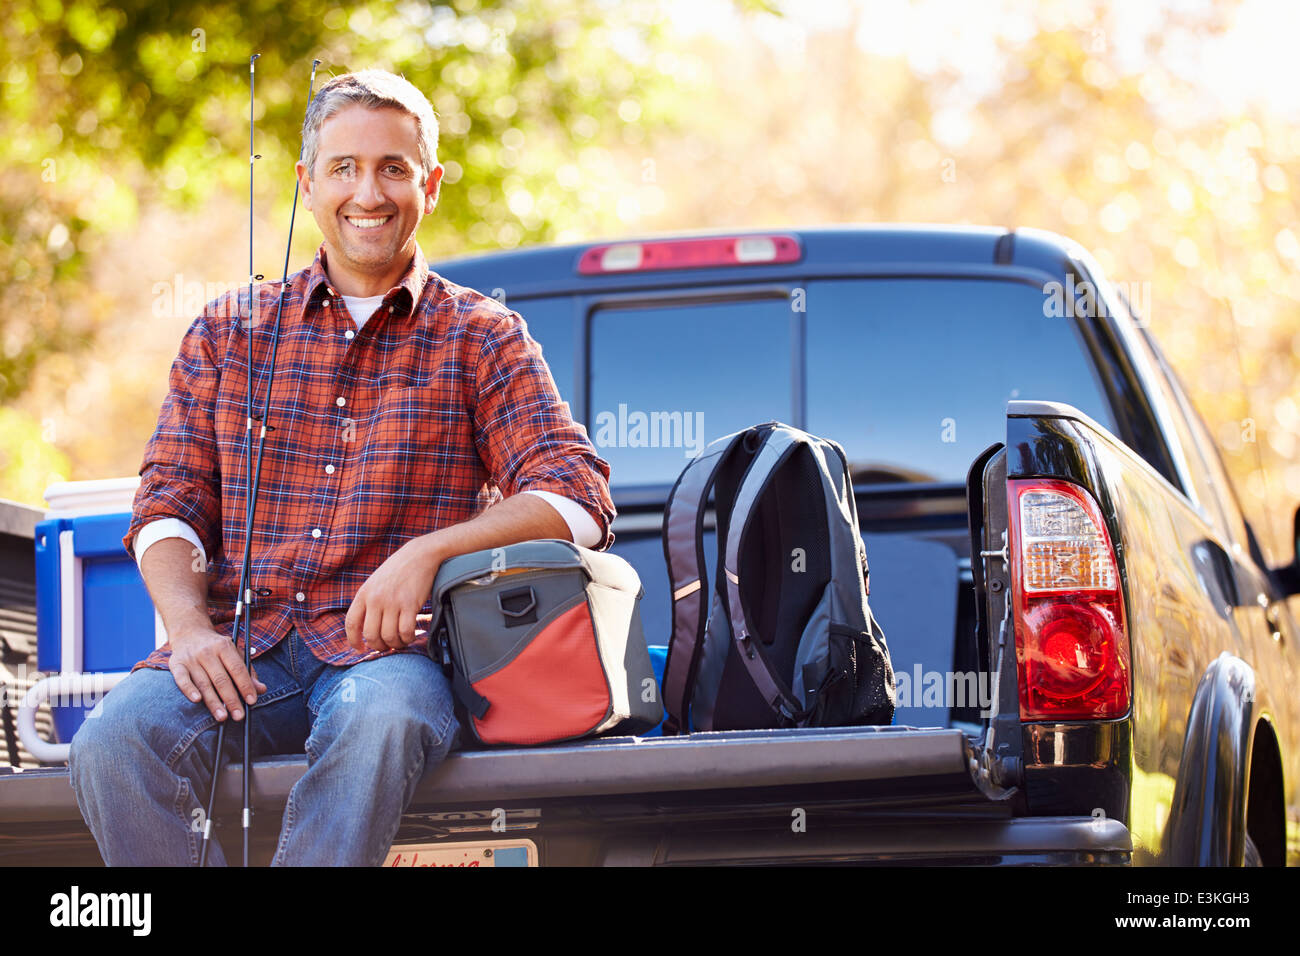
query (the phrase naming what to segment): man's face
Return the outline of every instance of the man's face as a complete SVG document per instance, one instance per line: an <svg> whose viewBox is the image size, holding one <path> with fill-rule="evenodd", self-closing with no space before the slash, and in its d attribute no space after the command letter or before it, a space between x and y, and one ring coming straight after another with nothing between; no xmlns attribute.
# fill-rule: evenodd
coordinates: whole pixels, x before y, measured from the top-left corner
<svg viewBox="0 0 1300 956"><path fill-rule="evenodd" d="M330 278L344 294L369 295L385 293L403 273L415 249L417 227L423 216L434 211L443 167L436 166L422 187L415 117L393 108L372 109L352 104L325 120L321 125L315 169L309 172L301 161L296 168L307 209L311 210L325 238Z"/></svg>

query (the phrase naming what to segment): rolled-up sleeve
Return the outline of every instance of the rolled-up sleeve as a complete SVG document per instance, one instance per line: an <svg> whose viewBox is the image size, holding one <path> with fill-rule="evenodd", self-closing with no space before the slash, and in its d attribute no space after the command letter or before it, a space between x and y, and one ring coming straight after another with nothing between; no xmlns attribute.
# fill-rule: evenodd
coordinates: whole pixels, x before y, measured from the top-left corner
<svg viewBox="0 0 1300 956"><path fill-rule="evenodd" d="M189 525L198 534L208 557L216 556L221 544L220 468L214 421L220 371L216 357L220 355L210 307L190 325L170 370L168 392L162 404L155 431L147 443L139 473L142 479L133 501L132 518L122 542L128 554L133 554L133 539L144 525L161 518L177 518Z"/></svg>
<svg viewBox="0 0 1300 956"><path fill-rule="evenodd" d="M606 550L614 540L610 527L616 514L609 488L610 465L596 453L584 426L574 421L568 403L562 401L538 343L528 334L525 320L515 312L500 313L485 337L475 364L474 393L470 400L477 451L493 480L507 497L526 491L546 491L565 497L583 508L599 526L601 536L594 548Z"/></svg>

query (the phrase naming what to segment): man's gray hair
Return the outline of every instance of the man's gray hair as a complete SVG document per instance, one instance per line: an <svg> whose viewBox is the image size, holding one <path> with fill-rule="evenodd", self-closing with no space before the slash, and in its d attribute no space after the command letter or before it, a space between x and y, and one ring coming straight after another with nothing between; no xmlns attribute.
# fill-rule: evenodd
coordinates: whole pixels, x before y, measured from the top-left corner
<svg viewBox="0 0 1300 956"><path fill-rule="evenodd" d="M394 108L415 117L422 172L421 185L426 181L437 161L438 124L432 106L421 91L404 78L383 70L368 69L341 75L326 82L313 97L305 117L303 129L303 161L312 176L319 149L319 130L324 121L347 106L358 104L370 109Z"/></svg>

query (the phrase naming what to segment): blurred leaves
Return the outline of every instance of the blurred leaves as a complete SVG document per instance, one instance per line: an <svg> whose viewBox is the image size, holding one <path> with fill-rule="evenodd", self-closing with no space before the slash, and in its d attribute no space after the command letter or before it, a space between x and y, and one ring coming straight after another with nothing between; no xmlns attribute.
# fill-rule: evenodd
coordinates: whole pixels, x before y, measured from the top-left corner
<svg viewBox="0 0 1300 956"><path fill-rule="evenodd" d="M627 123L606 105L653 92L666 81L647 64L660 30L649 4L552 0L465 0L438 6L412 2L374 2L350 6L274 0L157 3L36 0L9 10L0 25L0 62L4 62L0 144L6 175L0 194L0 391L7 401L25 392L42 358L83 348L94 339L104 316L82 299L94 293L79 281L86 258L135 226L142 203L192 209L217 193L246 191L250 52L257 51L256 150L265 157L256 169L258 203L287 212L312 57L322 59L321 78L364 65L392 69L429 92L443 124L448 186L459 184L470 202L448 202L437 224L434 249L507 246L544 240L582 217L553 173L573 146Z"/></svg>
<svg viewBox="0 0 1300 956"><path fill-rule="evenodd" d="M359 67L383 67L404 75L431 97L442 126L440 157L448 169L443 202L420 236L430 256L541 241L588 222L574 183L560 183L555 172L582 145L670 119L650 109L609 110L608 103L661 101L668 82L649 58L661 36L660 15L651 4L573 0L466 0L436 5L406 0L343 5L274 0L152 3L147 0L33 0L0 9L0 157L6 173L0 181L0 398L25 404L30 421L57 410L60 443L76 471L132 473L165 387L166 362L189 321L146 297L163 282L197 279L208 287L246 272L247 221L231 205L248 191L249 55L258 51L256 101L255 237L258 272L279 274L311 58L323 60L318 80ZM87 361L115 355L121 371L99 402L89 401L81 377ZM31 493L19 457L0 464L0 495ZM305 215L292 269L305 265L321 236ZM132 373L142 361L151 368L147 390ZM175 258L201 232L195 258Z"/></svg>
<svg viewBox="0 0 1300 956"><path fill-rule="evenodd" d="M69 472L69 458L56 447L56 435L53 419L37 420L22 410L13 408L0 408L0 434L5 437L0 446L0 475L5 476L4 498L43 506L45 490L53 483L67 479Z"/></svg>

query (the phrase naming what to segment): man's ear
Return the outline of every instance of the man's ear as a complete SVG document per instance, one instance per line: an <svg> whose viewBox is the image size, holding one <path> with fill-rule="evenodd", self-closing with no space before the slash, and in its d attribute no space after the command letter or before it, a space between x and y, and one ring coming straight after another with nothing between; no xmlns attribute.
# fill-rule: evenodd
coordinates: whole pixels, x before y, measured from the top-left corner
<svg viewBox="0 0 1300 956"><path fill-rule="evenodd" d="M311 193L311 180L306 166L301 160L295 164L295 173L297 177L303 197L304 204L304 208L310 212L312 208Z"/></svg>
<svg viewBox="0 0 1300 956"><path fill-rule="evenodd" d="M431 214L440 196L440 185L444 172L444 167L440 164L434 164L424 187L426 196L425 201L425 214Z"/></svg>

